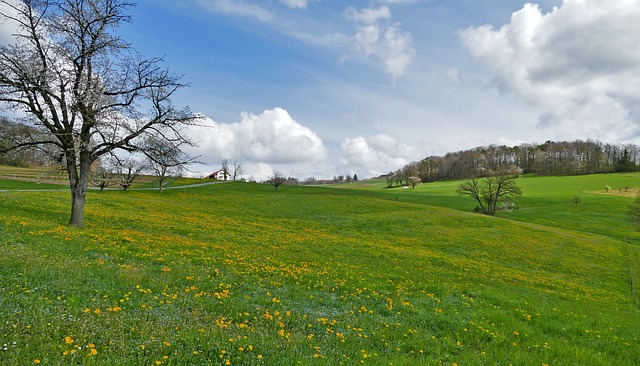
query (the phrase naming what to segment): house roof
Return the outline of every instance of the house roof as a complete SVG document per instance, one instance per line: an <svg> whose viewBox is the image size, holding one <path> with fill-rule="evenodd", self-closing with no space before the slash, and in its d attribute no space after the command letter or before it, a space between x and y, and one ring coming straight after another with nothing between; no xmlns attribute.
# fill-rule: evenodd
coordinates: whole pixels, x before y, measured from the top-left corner
<svg viewBox="0 0 640 366"><path fill-rule="evenodd" d="M224 170L220 170L213 172L205 177L206 179L217 176L219 173L223 171Z"/></svg>

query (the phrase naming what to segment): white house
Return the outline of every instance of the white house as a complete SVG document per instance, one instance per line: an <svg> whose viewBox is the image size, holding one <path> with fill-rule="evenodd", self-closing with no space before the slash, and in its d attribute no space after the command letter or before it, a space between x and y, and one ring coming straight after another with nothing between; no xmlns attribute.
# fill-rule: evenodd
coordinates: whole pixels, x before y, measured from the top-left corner
<svg viewBox="0 0 640 366"><path fill-rule="evenodd" d="M229 177L229 173L227 172L226 174L224 170L219 170L212 173L205 177L205 179L206 179L227 180Z"/></svg>

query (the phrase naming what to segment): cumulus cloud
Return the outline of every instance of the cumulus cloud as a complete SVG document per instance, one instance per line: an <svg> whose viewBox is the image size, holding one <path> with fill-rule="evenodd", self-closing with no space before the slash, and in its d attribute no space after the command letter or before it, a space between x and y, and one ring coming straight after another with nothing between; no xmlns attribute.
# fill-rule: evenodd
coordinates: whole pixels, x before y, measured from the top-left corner
<svg viewBox="0 0 640 366"><path fill-rule="evenodd" d="M460 33L462 41L473 57L484 63L494 74L497 85L504 90L516 94L532 105L541 108L539 126L565 132L569 135L584 134L601 138L622 140L638 133L640 124L640 47L640 4L637 0L623 1L595 0L591 1L565 0L560 6L547 13L543 13L538 5L528 4L513 14L509 23L497 29L490 25L472 27Z"/></svg>
<svg viewBox="0 0 640 366"><path fill-rule="evenodd" d="M208 120L204 127L194 128L188 132L198 143L197 154L202 156L200 160L208 164L217 164L223 159L245 162L279 164L309 163L322 160L326 157L326 150L322 141L313 131L293 120L287 111L281 108L276 108L257 115L249 113L242 113L239 122L226 124Z"/></svg>
<svg viewBox="0 0 640 366"><path fill-rule="evenodd" d="M412 37L410 33L401 31L399 23L388 24L391 18L391 11L386 5L379 8L367 8L359 11L352 7L348 8L345 12L345 17L350 20L356 22L356 35L354 36L353 45L354 50L367 57L371 57L382 63L386 72L391 76L394 81L403 75L415 55L415 50L412 46Z"/></svg>
<svg viewBox="0 0 640 366"><path fill-rule="evenodd" d="M308 4L308 0L280 0L280 2L291 8L306 9Z"/></svg>
<svg viewBox="0 0 640 366"><path fill-rule="evenodd" d="M410 146L398 143L396 139L388 135L383 134L367 138L364 137L346 138L341 145L343 155L340 162L344 170L360 171L369 176L378 176L397 169L405 165L415 158L416 150Z"/></svg>

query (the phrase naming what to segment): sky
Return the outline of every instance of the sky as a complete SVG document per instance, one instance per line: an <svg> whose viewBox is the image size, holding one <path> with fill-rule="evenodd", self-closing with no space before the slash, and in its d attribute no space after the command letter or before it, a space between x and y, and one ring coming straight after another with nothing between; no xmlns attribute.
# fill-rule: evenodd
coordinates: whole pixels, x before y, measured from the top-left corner
<svg viewBox="0 0 640 366"><path fill-rule="evenodd" d="M146 57L164 57L164 64L191 85L177 92L172 102L206 116L205 127L194 128L188 133L198 140L198 147L191 151L203 164L191 167L195 176L206 175L220 168L222 159L243 164L245 179L265 180L276 171L288 177L328 179L338 175L356 175L361 179L382 175L429 156L493 144L514 146L523 143L584 139L591 139L611 143L640 143L640 0L542 0L529 3L512 0L469 1L465 0L139 0L131 12L134 20L117 31Z"/></svg>

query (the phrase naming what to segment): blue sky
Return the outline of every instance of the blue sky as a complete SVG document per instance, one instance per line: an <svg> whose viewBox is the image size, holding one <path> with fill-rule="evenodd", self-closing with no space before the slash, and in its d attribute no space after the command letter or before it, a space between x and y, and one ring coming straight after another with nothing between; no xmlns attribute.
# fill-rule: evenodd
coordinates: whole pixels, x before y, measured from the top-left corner
<svg viewBox="0 0 640 366"><path fill-rule="evenodd" d="M640 0L541 0L528 5L524 1L402 0L339 1L333 0L140 0L132 11L133 23L122 26L119 33L145 56L164 56L166 65L191 85L173 98L176 105L189 105L192 111L206 115L208 127L191 131L201 142L194 152L206 164L194 167L199 175L218 169L223 159L241 162L245 168L245 178L264 179L276 170L287 176L325 178L350 174L364 178L386 173L425 157L490 144L513 145L554 140L595 139L613 143L638 142L640 90Z"/></svg>

